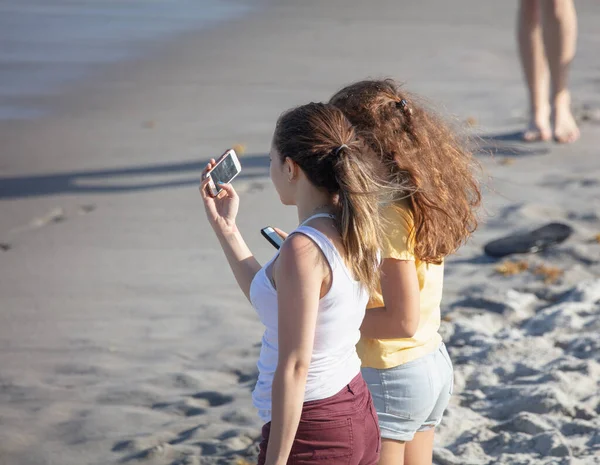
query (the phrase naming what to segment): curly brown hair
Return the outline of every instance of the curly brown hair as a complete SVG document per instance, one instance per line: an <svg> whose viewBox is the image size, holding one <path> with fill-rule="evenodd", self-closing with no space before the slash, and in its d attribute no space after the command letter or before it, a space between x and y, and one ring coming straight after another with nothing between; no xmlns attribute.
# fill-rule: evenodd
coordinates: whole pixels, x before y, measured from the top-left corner
<svg viewBox="0 0 600 465"><path fill-rule="evenodd" d="M381 157L388 169L389 181L401 188L408 199L414 221L413 238L416 258L428 263L441 263L444 257L456 251L477 228L478 222L476 211L481 203L481 192L474 168L479 166L465 143L435 113L419 103L417 98L401 89L401 85L390 79L378 80L364 80L348 86L337 92L329 102L340 108L369 144Z"/></svg>

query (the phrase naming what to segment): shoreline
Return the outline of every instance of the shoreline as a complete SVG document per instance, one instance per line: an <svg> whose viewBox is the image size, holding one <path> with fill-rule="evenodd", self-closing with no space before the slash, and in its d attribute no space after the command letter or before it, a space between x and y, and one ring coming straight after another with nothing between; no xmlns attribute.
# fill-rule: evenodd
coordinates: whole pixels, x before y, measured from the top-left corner
<svg viewBox="0 0 600 465"><path fill-rule="evenodd" d="M0 56L0 74L3 78L0 87L0 122L23 121L53 116L52 108L44 105L44 101L60 100L82 84L95 81L95 74L120 63L146 61L156 55L154 49L158 44L175 41L182 35L215 28L249 14L259 6L257 1L253 6L248 2L219 2L212 0L203 0L199 3L186 0L174 0L168 8L160 2L140 2L136 0L109 3L105 2L69 3L60 0L49 6L37 0L31 0L19 6L0 1L2 39L5 47Z"/></svg>

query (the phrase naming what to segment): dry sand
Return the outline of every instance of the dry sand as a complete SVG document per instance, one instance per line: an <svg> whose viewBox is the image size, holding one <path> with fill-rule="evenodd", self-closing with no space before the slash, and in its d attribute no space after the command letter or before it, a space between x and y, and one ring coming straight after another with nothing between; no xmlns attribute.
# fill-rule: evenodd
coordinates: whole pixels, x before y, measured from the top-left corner
<svg viewBox="0 0 600 465"><path fill-rule="evenodd" d="M29 96L29 103L45 107L48 116L0 124L0 465L68 465L120 463L168 464L231 463L239 457L254 459L260 424L250 400L262 326L237 288L204 216L195 185L203 161L235 143L247 144L243 175L235 182L243 201L238 222L252 249L263 262L273 253L258 231L268 223L291 230L295 212L279 205L267 175L267 151L277 114L296 104L326 99L343 84L369 76L394 76L462 121L474 123L473 133L482 136L479 154L491 187L485 194L486 214L477 236L447 263L443 332L456 368L455 396L436 437L435 461L439 464L600 464L600 155L598 60L600 5L591 0L577 2L580 21L579 51L572 74L575 101L582 124L582 140L571 146L519 144L512 135L525 125L525 97L514 41L515 2L440 1L400 2L312 1L263 3L246 17L150 44L145 57L94 69L94 75L50 96ZM562 245L541 255L521 257L520 273L506 276L498 271L499 263L482 256L483 243L511 231L536 227L550 220L566 221L576 233Z"/></svg>

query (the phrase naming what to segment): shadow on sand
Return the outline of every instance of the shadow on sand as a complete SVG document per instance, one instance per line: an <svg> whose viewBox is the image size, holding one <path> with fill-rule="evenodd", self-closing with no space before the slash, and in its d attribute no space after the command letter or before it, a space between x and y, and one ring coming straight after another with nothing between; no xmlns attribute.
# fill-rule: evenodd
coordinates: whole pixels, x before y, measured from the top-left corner
<svg viewBox="0 0 600 465"><path fill-rule="evenodd" d="M201 172L206 165L207 161L190 161L162 164L135 166L116 169L78 171L46 175L37 175L13 177L0 177L0 199L11 199L66 194L88 194L129 192L176 187L198 184ZM249 179L269 176L269 156L264 154L245 155L241 160L243 170L237 178L244 179ZM143 182L143 176L179 175L177 174L190 174L183 179L147 182ZM106 185L95 185L86 183L106 183Z"/></svg>
<svg viewBox="0 0 600 465"><path fill-rule="evenodd" d="M542 142L536 143L525 143L522 139L522 132L510 132L506 133L487 134L475 136L473 141L475 145L474 150L476 154L482 156L487 155L507 157L518 157L536 155L544 155L550 152L548 145Z"/></svg>

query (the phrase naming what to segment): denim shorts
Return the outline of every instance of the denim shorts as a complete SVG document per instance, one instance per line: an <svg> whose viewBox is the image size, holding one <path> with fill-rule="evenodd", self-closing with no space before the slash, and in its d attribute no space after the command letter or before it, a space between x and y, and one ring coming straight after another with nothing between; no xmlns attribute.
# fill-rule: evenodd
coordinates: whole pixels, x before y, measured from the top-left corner
<svg viewBox="0 0 600 465"><path fill-rule="evenodd" d="M438 425L449 402L453 388L453 367L445 346L443 342L435 351L422 357L399 366L387 369L362 368L362 373L371 393L378 416L382 438L403 441L408 441L412 440L416 432L426 431Z"/></svg>

